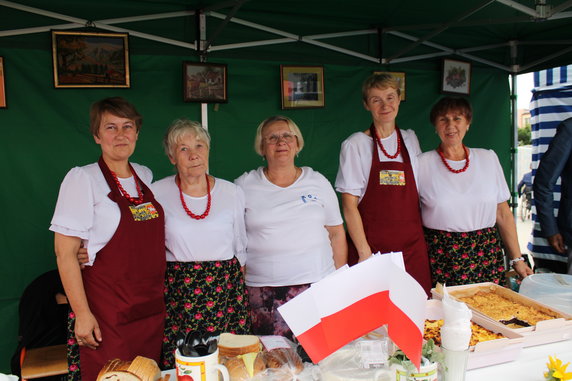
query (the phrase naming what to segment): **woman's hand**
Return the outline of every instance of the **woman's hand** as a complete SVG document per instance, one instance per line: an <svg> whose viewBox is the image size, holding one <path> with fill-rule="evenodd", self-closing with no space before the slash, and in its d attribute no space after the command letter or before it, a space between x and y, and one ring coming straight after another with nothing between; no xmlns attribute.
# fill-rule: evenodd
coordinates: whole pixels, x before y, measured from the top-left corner
<svg viewBox="0 0 572 381"><path fill-rule="evenodd" d="M77 253L77 258L81 269L84 269L86 264L89 260L87 249L88 248L80 247Z"/></svg>
<svg viewBox="0 0 572 381"><path fill-rule="evenodd" d="M533 270L527 265L525 261L518 261L513 263L513 268L519 276L523 279L527 277L528 276L533 274Z"/></svg>
<svg viewBox="0 0 572 381"><path fill-rule="evenodd" d="M91 312L87 312L83 314L77 314L75 324L75 334L77 342L81 346L85 346L91 349L96 349L99 345L102 340L101 332L97 321L94 316Z"/></svg>

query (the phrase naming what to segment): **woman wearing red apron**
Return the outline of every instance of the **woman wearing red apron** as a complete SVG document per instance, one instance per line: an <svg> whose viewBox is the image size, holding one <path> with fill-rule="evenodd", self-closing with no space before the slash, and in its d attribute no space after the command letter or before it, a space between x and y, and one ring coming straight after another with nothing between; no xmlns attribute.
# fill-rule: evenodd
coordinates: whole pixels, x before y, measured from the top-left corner
<svg viewBox="0 0 572 381"><path fill-rule="evenodd" d="M91 132L103 151L98 163L74 168L67 174L62 184L50 230L55 231L55 247L60 275L73 312L69 315L73 330L68 340L69 379L95 380L106 361L116 358L131 360L139 354L159 362L165 314L163 283L166 264L165 255L164 215L161 207L146 184L152 182L152 174L148 168L127 161L134 150L142 119L133 106L121 98L108 98L94 104L91 109ZM81 245L88 246L89 259L86 268L81 272L76 254Z"/></svg>
<svg viewBox="0 0 572 381"><path fill-rule="evenodd" d="M416 156L421 152L417 138L412 130L398 130L395 122L400 102L399 84L389 75L373 75L365 81L362 90L364 106L371 114L374 122L367 131L355 133L343 142L340 157L340 167L336 180L336 190L341 193L344 215L349 235L348 262L353 264L366 259L374 253L378 252L402 251L404 258L406 271L415 278L428 294L431 287L430 272L426 245L423 233L416 179Z"/></svg>

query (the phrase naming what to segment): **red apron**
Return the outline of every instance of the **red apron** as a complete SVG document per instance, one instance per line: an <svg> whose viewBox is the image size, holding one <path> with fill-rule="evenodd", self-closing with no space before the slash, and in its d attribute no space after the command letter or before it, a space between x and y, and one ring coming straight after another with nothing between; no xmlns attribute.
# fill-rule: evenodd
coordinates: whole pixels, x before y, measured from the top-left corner
<svg viewBox="0 0 572 381"><path fill-rule="evenodd" d="M164 223L164 215L162 207L155 199L151 191L139 178L132 167L131 172L142 188L144 196L143 207L151 213L144 213L147 217L132 213L129 202L120 192L105 162L101 157L98 163L111 190L108 197L118 204L121 214L120 222L114 235L104 248L98 252L93 266L87 266L82 272L84 286L89 306L101 329L103 340L96 350L80 346L80 368L83 381L93 381L107 361L116 358L129 361L138 355L148 357L159 363L161 351L165 316L163 285L166 266Z"/></svg>
<svg viewBox="0 0 572 381"><path fill-rule="evenodd" d="M375 140L375 132L373 124L370 128L373 144L372 164L366 191L358 206L367 240L373 253L379 252L402 251L407 272L416 279L429 296L431 285L430 269L426 243L424 237L417 189L409 154L402 137L400 130L395 128L401 143L401 153L403 162L380 162L378 151ZM390 185L380 184L381 171L400 171L404 172L405 185ZM351 266L359 261L357 251L350 238L348 248L348 262Z"/></svg>

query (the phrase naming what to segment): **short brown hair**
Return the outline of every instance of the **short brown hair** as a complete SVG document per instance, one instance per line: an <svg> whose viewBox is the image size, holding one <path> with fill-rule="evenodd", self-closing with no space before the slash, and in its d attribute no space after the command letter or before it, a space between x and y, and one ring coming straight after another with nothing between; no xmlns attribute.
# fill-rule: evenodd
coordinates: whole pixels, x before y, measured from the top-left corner
<svg viewBox="0 0 572 381"><path fill-rule="evenodd" d="M137 132L139 132L143 121L141 116L133 105L123 98L121 97L111 97L103 99L92 104L90 110L90 131L93 136L99 137L99 127L101 122L101 118L104 113L107 112L115 116L133 120L135 123Z"/></svg>
<svg viewBox="0 0 572 381"><path fill-rule="evenodd" d="M393 77L387 74L373 74L365 80L362 86L362 93L363 101L367 103L367 99L369 91L373 88L381 89L392 88L396 90L398 96L401 96L400 91L400 87L398 81Z"/></svg>
<svg viewBox="0 0 572 381"><path fill-rule="evenodd" d="M438 117L445 115L449 112L454 111L458 112L464 116L470 124L472 120L472 108L470 103L467 99L459 97L452 97L448 96L440 99L433 107L430 113L430 121L434 126Z"/></svg>

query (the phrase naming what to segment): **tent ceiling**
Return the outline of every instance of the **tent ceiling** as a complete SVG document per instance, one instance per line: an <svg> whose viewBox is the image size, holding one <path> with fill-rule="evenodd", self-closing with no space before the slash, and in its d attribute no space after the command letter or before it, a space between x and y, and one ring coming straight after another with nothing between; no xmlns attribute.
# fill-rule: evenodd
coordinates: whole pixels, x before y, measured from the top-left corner
<svg viewBox="0 0 572 381"><path fill-rule="evenodd" d="M109 0L87 1L65 0L26 0L8 1L0 0L0 43L11 36L44 33L52 29L71 29L93 27L107 31L128 32L132 36L190 50L195 54L210 58L227 57L271 58L284 61L329 62L346 58L354 62L365 61L388 65L431 61L447 55L517 74L572 63L572 0L497 0L437 1L411 0L387 2L364 0L339 0L319 1L297 0L202 0Z"/></svg>

